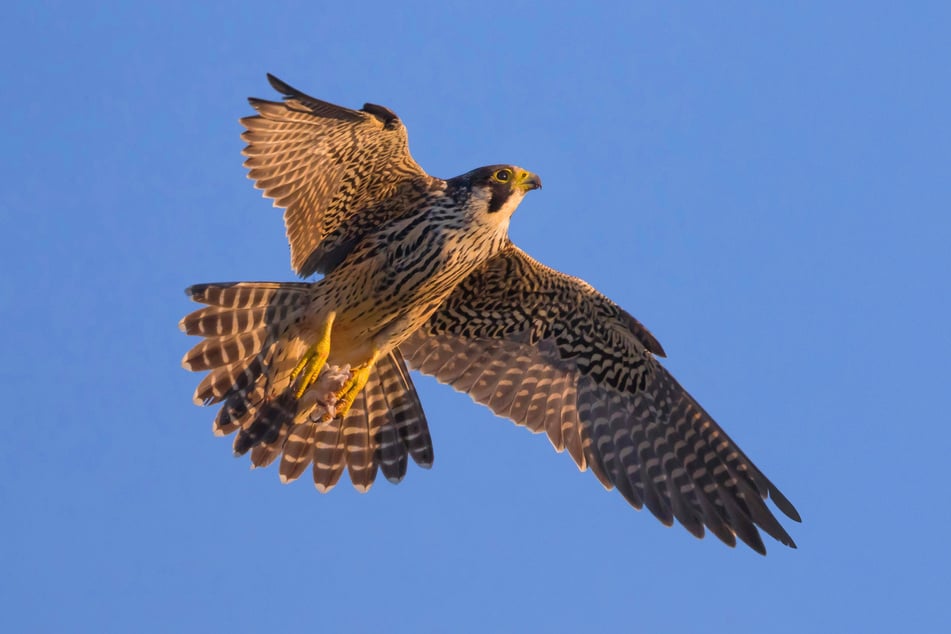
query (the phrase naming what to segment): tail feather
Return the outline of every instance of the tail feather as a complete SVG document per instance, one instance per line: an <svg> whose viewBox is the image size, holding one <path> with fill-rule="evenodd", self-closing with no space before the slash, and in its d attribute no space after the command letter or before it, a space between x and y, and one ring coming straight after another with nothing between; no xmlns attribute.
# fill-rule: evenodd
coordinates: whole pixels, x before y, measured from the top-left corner
<svg viewBox="0 0 951 634"><path fill-rule="evenodd" d="M185 334L212 337L222 337L266 328L274 325L284 323L293 306L289 305L261 306L250 308L236 308L217 306L210 306L197 310L183 318L179 323L179 327Z"/></svg>
<svg viewBox="0 0 951 634"><path fill-rule="evenodd" d="M280 430L277 438L273 442L257 444L250 452L250 457L252 468L263 468L269 466L277 457L281 455L288 435L288 427L284 426Z"/></svg>
<svg viewBox="0 0 951 634"><path fill-rule="evenodd" d="M336 485L342 474L345 467L345 459L344 438L339 421L335 420L317 426L314 439L313 470L313 478L315 486L319 492L326 493Z"/></svg>
<svg viewBox="0 0 951 634"><path fill-rule="evenodd" d="M387 376L387 369L382 367L384 363L378 363L365 389L366 408L368 417L376 423L375 441L377 445L377 455L380 468L386 478L391 482L400 482L405 475L408 462L408 453L400 438L396 428L395 417L387 399L385 383L383 377Z"/></svg>
<svg viewBox="0 0 951 634"><path fill-rule="evenodd" d="M239 418L246 408L240 411L230 405L226 402L219 410L213 423L213 433L217 436L226 436L231 434L240 428Z"/></svg>
<svg viewBox="0 0 951 634"><path fill-rule="evenodd" d="M393 385L388 381L384 383L384 390L393 415L399 437L416 464L423 468L430 468L434 461L434 452L426 418L421 405L415 388L399 350L395 349L391 355L394 360L392 367L395 371Z"/></svg>
<svg viewBox="0 0 951 634"><path fill-rule="evenodd" d="M314 455L314 443L317 432L317 424L309 421L292 426L288 434L283 449L283 455L279 469L280 478L283 483L287 483L299 478L312 462Z"/></svg>
<svg viewBox="0 0 951 634"><path fill-rule="evenodd" d="M242 361L258 353L261 349L266 339L267 334L265 330L258 330L241 333L227 337L210 337L203 340L193 347L184 357L182 361L182 366L191 371L198 371L209 370Z"/></svg>
<svg viewBox="0 0 951 634"><path fill-rule="evenodd" d="M370 419L366 410L366 394L364 390L357 398L354 406L344 419L342 423L345 445L346 461L351 482L356 489L362 493L368 491L375 479L378 468L374 424L374 420ZM380 426L378 420L376 426Z"/></svg>
<svg viewBox="0 0 951 634"><path fill-rule="evenodd" d="M229 397L219 411L214 423L213 432L219 436L226 436L241 428L251 424L256 416L259 408L265 401L264 382L263 376L258 378L254 385Z"/></svg>
<svg viewBox="0 0 951 634"><path fill-rule="evenodd" d="M405 476L408 464L408 455L395 425L391 424L381 425L378 436L379 456L380 469L387 480L393 483L399 483Z"/></svg>
<svg viewBox="0 0 951 634"><path fill-rule="evenodd" d="M297 408L297 401L292 393L286 392L275 398L270 400L259 408L253 421L248 425L241 428L235 437L233 448L235 455L242 455L260 443L270 443L277 439L283 426L291 424L296 416Z"/></svg>
<svg viewBox="0 0 951 634"><path fill-rule="evenodd" d="M243 392L257 380L263 374L263 365L259 354L249 363L243 360L230 365L213 369L199 384L192 398L197 405L211 405L222 401L239 392Z"/></svg>
<svg viewBox="0 0 951 634"><path fill-rule="evenodd" d="M284 303L290 298L295 298L309 289L311 284L303 282L292 283L280 282L241 282L239 283L221 283L199 284L191 286L185 291L194 301L212 306L226 307L233 310L272 305L279 305Z"/></svg>
<svg viewBox="0 0 951 634"><path fill-rule="evenodd" d="M222 403L212 428L217 436L234 434L234 451L238 456L250 452L252 465L263 468L281 457L279 471L283 483L297 479L312 463L314 483L318 490L325 493L335 486L346 469L355 488L363 492L370 488L379 470L393 483L404 478L409 457L426 469L433 463L433 452L427 422L414 387L398 349L378 361L365 388L346 417L321 423L313 391L298 399L290 386L289 375L297 361L299 342L285 335L300 309L308 306L310 283L254 283L202 284L190 287L186 292L196 301L207 305L185 316L178 325L187 334L205 337L184 356L183 366L191 371L209 370L194 392L194 402L206 405Z"/></svg>

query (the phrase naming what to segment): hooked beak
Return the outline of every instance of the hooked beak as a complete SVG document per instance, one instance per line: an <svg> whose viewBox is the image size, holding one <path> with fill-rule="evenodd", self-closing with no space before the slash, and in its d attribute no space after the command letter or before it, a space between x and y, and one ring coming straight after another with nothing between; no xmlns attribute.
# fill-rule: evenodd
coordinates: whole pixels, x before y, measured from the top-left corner
<svg viewBox="0 0 951 634"><path fill-rule="evenodd" d="M542 185L540 177L530 172L523 171L518 174L515 185L526 192L536 189L541 189Z"/></svg>

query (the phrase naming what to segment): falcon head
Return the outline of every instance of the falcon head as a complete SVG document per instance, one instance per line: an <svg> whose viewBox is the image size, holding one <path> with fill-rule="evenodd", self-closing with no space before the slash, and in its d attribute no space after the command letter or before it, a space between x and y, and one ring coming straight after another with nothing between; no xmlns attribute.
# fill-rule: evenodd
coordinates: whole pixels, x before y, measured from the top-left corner
<svg viewBox="0 0 951 634"><path fill-rule="evenodd" d="M511 216L525 194L529 191L542 188L541 179L535 174L514 165L494 165L478 168L458 178L465 181L475 198L487 200L486 213L491 214L499 214L507 218Z"/></svg>

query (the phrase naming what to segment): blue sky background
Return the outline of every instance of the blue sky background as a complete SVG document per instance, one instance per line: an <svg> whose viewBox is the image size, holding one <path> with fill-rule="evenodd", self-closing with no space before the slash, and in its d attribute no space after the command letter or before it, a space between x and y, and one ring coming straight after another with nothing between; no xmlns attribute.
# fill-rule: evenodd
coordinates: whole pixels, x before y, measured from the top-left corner
<svg viewBox="0 0 951 634"><path fill-rule="evenodd" d="M584 3L202 3L17 2L5 9L0 41L4 187L0 191L0 319L7 337L0 369L4 440L0 445L0 624L5 631L621 631L938 631L948 628L949 522L949 218L951 13L944 3L794 3ZM322 497L305 481L282 487L275 469L253 471L210 431L213 414L190 403L197 377L178 366L191 342L175 326L191 306L181 290L200 281L292 279L281 218L243 176L238 118L248 114L247 95L269 97L268 71L321 98L358 108L365 100L388 105L404 118L416 159L427 171L445 178L489 162L514 162L541 174L546 188L528 197L513 220L512 237L537 259L590 281L643 321L668 349L667 365L801 510L803 525L785 522L801 548L792 551L770 540L768 558L658 524L535 437L426 377L416 379L432 428L437 463L429 473L413 466L399 487L381 480L364 496L345 483Z"/></svg>

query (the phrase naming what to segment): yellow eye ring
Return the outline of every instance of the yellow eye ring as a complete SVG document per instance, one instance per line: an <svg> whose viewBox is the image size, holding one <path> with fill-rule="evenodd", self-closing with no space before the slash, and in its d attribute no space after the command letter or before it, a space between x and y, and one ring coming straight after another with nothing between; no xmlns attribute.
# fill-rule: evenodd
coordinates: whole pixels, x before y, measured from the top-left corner
<svg viewBox="0 0 951 634"><path fill-rule="evenodd" d="M512 172L508 169L499 169L494 175L496 181L504 183L507 182L512 178Z"/></svg>

